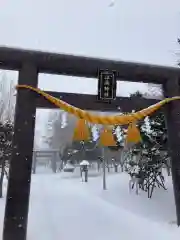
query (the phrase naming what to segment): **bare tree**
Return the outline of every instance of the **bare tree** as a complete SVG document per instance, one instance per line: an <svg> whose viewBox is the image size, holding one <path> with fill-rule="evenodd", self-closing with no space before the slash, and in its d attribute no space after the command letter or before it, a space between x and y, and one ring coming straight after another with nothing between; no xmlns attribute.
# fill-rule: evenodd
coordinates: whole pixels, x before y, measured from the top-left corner
<svg viewBox="0 0 180 240"><path fill-rule="evenodd" d="M44 137L44 141L48 144L50 148L55 149L59 149L61 153L64 149L67 145L68 144L72 143L73 132L76 122L76 120L74 116L67 114L67 120L65 125L62 120L64 112L62 111L57 111L55 112L50 112L49 117L47 123L47 129L46 133Z"/></svg>
<svg viewBox="0 0 180 240"><path fill-rule="evenodd" d="M72 144L74 128L75 128L76 121L77 121L75 117L71 115L67 114L62 111L52 111L51 113L50 111L49 117L47 123L47 128L45 136L43 138L45 143L47 143L50 149L54 149L59 150L59 157L61 158L62 154L63 155L65 148L66 148ZM56 161L56 159L53 159L53 161ZM65 118L66 115L66 120Z"/></svg>

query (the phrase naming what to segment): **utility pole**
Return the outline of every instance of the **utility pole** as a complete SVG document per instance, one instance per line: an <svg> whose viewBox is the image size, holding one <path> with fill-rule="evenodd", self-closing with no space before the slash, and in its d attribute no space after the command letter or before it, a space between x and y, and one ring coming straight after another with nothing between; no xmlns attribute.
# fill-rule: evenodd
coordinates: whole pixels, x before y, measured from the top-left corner
<svg viewBox="0 0 180 240"><path fill-rule="evenodd" d="M105 156L104 151L104 147L102 147L102 152L103 166L103 190L107 190L106 181L106 170L105 159L104 154Z"/></svg>

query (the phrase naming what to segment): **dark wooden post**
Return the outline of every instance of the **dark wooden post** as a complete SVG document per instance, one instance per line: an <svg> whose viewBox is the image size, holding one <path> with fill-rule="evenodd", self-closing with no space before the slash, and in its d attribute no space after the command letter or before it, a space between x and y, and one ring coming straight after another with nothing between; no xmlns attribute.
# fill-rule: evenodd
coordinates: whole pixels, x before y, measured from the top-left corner
<svg viewBox="0 0 180 240"><path fill-rule="evenodd" d="M12 159L11 159L9 180L7 194L4 222L3 236L3 240L26 240L29 201L31 178L32 161L33 149L34 133L35 119L36 108L35 103L35 93L27 90L18 90L17 94L16 107L14 127L13 146ZM19 79L18 84L28 84L32 86L36 87L38 82L38 75L37 68L30 63L24 62L19 73Z"/></svg>
<svg viewBox="0 0 180 240"><path fill-rule="evenodd" d="M165 107L166 119L167 126L168 130L168 136L169 154L171 158L172 166L172 175L174 191L175 203L176 207L177 221L177 225L180 226L180 100L178 100L170 103ZM179 80L178 77L174 77L174 78L167 80L163 87L164 92L164 96L167 97L179 96L180 94Z"/></svg>

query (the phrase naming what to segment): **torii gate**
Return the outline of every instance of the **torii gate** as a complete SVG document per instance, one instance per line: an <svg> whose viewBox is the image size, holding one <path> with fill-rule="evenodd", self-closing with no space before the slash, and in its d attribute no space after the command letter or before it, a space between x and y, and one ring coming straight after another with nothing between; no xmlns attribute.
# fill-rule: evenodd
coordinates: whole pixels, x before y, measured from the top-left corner
<svg viewBox="0 0 180 240"><path fill-rule="evenodd" d="M97 73L98 69L105 69L116 70L118 80L140 82L149 83L162 84L165 97L171 97L180 95L179 87L180 73L180 68L162 67L144 64L131 63L120 61L92 58L51 53L3 47L0 47L0 68L10 70L15 70L19 72L18 84L25 84L36 88L38 84L38 73L47 73L92 78L97 78ZM26 240L29 201L31 178L32 159L34 135L35 118L36 108L52 108L56 106L31 91L18 90L17 95L14 128L13 148L6 204L3 234L3 240ZM173 101L165 107L168 132L169 151L172 161L172 172L178 227L180 224L180 131L180 101ZM88 110L111 111L116 111L120 106L123 111L127 112L140 106L143 108L148 106L157 102L156 100L144 99L136 99L132 102L127 98L117 97L110 105L103 102L98 102L96 96L90 95L69 93L51 92L47 92L55 97L59 98L79 108Z"/></svg>

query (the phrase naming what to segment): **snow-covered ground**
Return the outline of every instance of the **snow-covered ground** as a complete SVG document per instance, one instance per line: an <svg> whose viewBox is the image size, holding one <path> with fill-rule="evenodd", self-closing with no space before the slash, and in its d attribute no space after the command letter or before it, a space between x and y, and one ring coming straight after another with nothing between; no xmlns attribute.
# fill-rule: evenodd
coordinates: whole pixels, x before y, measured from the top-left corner
<svg viewBox="0 0 180 240"><path fill-rule="evenodd" d="M67 175L59 173L55 174L50 173L42 174L41 173L32 176L31 198L30 205L28 231L28 236L27 240L57 240L61 239L66 240L76 239L81 240L120 240L118 239L131 240L138 239L157 240L161 239L166 240L176 239L180 236L180 231L175 224L170 223L175 220L175 211L171 178L168 178L167 186L168 190L166 191L159 189L155 191L152 200L148 199L145 193L141 192L138 197L134 192L129 193L128 186L128 177L125 173L110 174L107 179L107 184L108 190L102 191L102 176L97 176L89 179L88 183L81 182L81 180L75 176L71 178L69 172ZM0 201L0 223L2 227L3 219L4 204L5 198Z"/></svg>

